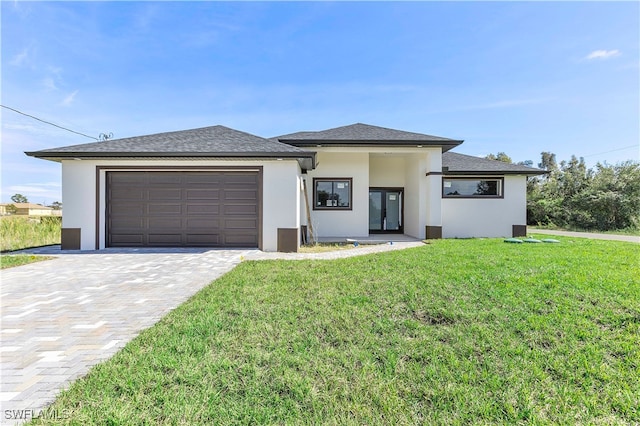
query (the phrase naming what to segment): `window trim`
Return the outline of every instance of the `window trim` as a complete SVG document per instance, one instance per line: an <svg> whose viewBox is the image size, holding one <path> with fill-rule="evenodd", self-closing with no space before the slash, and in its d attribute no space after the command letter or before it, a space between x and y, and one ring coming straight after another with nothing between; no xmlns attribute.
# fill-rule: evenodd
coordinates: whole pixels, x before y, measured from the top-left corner
<svg viewBox="0 0 640 426"><path fill-rule="evenodd" d="M504 199L504 177L486 176L467 176L461 177L443 176L442 181L442 198L453 199ZM499 195L445 195L445 187L444 185L446 180L470 180L499 181Z"/></svg>
<svg viewBox="0 0 640 426"><path fill-rule="evenodd" d="M317 178L313 177L313 210L334 211L349 211L353 210L353 178L349 178L343 177L342 178L328 177ZM349 206L345 207L335 206L336 207L318 206L317 203L317 182L335 182L338 181L349 182Z"/></svg>

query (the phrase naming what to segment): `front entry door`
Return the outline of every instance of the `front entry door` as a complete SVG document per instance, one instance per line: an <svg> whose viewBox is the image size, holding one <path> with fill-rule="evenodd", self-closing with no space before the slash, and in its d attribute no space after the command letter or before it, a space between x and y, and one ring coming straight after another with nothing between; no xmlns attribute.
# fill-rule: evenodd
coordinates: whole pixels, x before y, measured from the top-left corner
<svg viewBox="0 0 640 426"><path fill-rule="evenodd" d="M381 233L388 232L403 233L403 190L396 188L370 188L369 197L369 231L372 233Z"/></svg>

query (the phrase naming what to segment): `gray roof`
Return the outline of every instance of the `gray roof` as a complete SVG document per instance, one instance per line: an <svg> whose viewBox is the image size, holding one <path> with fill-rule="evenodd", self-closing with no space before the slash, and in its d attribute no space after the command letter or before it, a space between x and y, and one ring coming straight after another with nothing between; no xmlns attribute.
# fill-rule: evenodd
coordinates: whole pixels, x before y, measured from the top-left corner
<svg viewBox="0 0 640 426"><path fill-rule="evenodd" d="M359 123L320 131L304 131L275 137L270 139L296 146L338 145L345 146L375 145L392 146L405 146L428 145L442 146L445 151L462 143L464 141L423 134L392 129Z"/></svg>
<svg viewBox="0 0 640 426"><path fill-rule="evenodd" d="M507 174L526 175L538 175L546 173L546 171L539 169L521 165L505 163L497 160L491 160L473 156L451 152L447 152L442 154L443 175L503 175Z"/></svg>
<svg viewBox="0 0 640 426"><path fill-rule="evenodd" d="M25 153L30 156L58 161L65 158L88 158L121 157L134 158L138 157L151 158L183 157L248 158L278 158L282 157L299 159L303 168L312 170L315 166L315 153L286 144L218 125L209 127L187 130L162 133L55 148Z"/></svg>

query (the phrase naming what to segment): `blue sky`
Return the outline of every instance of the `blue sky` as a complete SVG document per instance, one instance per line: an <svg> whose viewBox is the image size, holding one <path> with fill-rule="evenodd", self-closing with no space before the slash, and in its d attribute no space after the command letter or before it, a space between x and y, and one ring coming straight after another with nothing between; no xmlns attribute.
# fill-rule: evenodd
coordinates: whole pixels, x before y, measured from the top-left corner
<svg viewBox="0 0 640 426"><path fill-rule="evenodd" d="M640 104L640 4L636 2L404 2L254 2L2 2L1 104L92 136L110 132L117 138L220 124L266 137L302 130L320 130L359 122L465 140L456 151L477 156L504 151L515 160L533 160L537 165L542 151L555 152L559 160L582 155L589 165L639 158ZM2 113L2 202L20 192L36 203L60 200L61 165L24 156L23 152L93 141L3 109Z"/></svg>

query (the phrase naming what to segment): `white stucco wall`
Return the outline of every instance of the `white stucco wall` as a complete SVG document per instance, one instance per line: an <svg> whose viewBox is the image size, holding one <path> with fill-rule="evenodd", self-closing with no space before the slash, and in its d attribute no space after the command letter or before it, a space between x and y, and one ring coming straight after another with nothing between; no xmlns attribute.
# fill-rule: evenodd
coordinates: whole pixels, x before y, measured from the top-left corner
<svg viewBox="0 0 640 426"><path fill-rule="evenodd" d="M300 224L300 195L299 182L300 170L296 160L285 160L279 161L181 161L177 160L161 161L146 160L140 161L132 160L126 161L68 160L62 161L62 201L65 207L65 213L63 217L63 228L81 228L81 250L94 250L96 234L96 166L169 166L179 170L189 166L230 167L228 166L254 167L263 166L262 211L262 235L263 251L277 251L277 228L298 228ZM99 248L104 248L106 239L105 232L105 168L100 175L99 204Z"/></svg>
<svg viewBox="0 0 640 426"><path fill-rule="evenodd" d="M512 237L512 225L526 225L526 176L506 176L504 180L504 198L498 199L462 199L442 198L443 238L494 237Z"/></svg>
<svg viewBox="0 0 640 426"><path fill-rule="evenodd" d="M272 161L264 164L263 177L263 251L277 251L277 228L300 228L300 183L299 179L300 173L298 163L294 161Z"/></svg>
<svg viewBox="0 0 640 426"><path fill-rule="evenodd" d="M306 175L308 197L313 228L316 237L368 237L369 179L369 152L349 152L345 151L323 152L318 150L317 159L318 167ZM320 178L352 178L352 210L339 211L333 210L313 210L313 177Z"/></svg>
<svg viewBox="0 0 640 426"><path fill-rule="evenodd" d="M382 154L370 154L369 159L369 187L390 187L405 188L405 178L406 160L404 155Z"/></svg>
<svg viewBox="0 0 640 426"><path fill-rule="evenodd" d="M404 233L419 238L424 238L426 224L441 226L440 177L426 177L428 171L441 172L441 151L440 147L428 148L410 148L370 147L366 148L348 147L318 147L318 167L307 175L307 188L314 231L318 237L366 237L369 233L369 188L404 188ZM353 211L329 211L313 210L313 177L336 178L353 178ZM307 223L303 199L301 205L302 224Z"/></svg>
<svg viewBox="0 0 640 426"><path fill-rule="evenodd" d="M65 211L62 220L62 228L80 228L81 232L81 250L95 250L96 202L96 198L95 194L96 186L96 163L89 161L81 161L69 160L62 162L62 201ZM104 225L104 218L102 222Z"/></svg>
<svg viewBox="0 0 640 426"><path fill-rule="evenodd" d="M426 225L441 226L441 206L440 193L434 190L439 184L441 178L438 174L441 170L441 150L437 148L430 148L407 157L405 171L405 234L418 238L425 238ZM426 175L433 172L437 173L435 174Z"/></svg>

